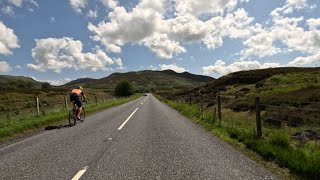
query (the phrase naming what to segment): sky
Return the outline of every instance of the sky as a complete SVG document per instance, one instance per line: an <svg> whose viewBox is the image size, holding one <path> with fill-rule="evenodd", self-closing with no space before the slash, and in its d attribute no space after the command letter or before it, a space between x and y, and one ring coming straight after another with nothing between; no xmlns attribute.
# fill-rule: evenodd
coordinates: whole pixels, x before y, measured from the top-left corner
<svg viewBox="0 0 320 180"><path fill-rule="evenodd" d="M160 70L171 69L177 72L187 71L191 73L207 75L217 78L230 73L243 70L280 67L313 67L320 66L320 0L314 0L169 0L57 0L53 1L37 0L0 0L0 74L31 77L36 80L49 82L54 85L60 85L82 77L100 78L105 77L115 72L122 72L146 70Z"/></svg>

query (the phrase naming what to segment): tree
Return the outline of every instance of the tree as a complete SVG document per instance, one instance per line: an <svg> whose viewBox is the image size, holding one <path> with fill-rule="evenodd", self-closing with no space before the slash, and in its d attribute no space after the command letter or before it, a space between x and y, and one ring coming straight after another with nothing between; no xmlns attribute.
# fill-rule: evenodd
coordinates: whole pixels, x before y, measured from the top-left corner
<svg viewBox="0 0 320 180"><path fill-rule="evenodd" d="M44 83L42 83L42 90L47 90L51 89L51 87L50 83L46 82Z"/></svg>
<svg viewBox="0 0 320 180"><path fill-rule="evenodd" d="M115 95L119 97L129 96L133 94L133 89L132 84L127 81L122 81L118 83L115 89Z"/></svg>

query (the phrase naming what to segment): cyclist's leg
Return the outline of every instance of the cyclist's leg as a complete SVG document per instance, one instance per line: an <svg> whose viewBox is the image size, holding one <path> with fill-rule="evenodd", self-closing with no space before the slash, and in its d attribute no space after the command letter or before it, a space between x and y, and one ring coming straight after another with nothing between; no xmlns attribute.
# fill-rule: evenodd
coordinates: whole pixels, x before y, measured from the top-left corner
<svg viewBox="0 0 320 180"><path fill-rule="evenodd" d="M78 115L78 111L76 107L76 103L77 99L78 99L76 94L70 94L70 100L73 106L73 110L76 110L76 112L74 112L74 115L77 116Z"/></svg>
<svg viewBox="0 0 320 180"><path fill-rule="evenodd" d="M79 119L82 112L82 107L79 107L78 115Z"/></svg>
<svg viewBox="0 0 320 180"><path fill-rule="evenodd" d="M75 102L78 107L77 117L79 118L81 114L82 110L82 103L80 98L79 96Z"/></svg>

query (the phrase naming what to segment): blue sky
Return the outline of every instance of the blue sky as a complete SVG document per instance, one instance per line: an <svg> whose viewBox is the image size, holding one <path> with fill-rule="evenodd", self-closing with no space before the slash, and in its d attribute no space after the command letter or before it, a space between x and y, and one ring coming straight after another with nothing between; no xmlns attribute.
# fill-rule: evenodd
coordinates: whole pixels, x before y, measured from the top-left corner
<svg viewBox="0 0 320 180"><path fill-rule="evenodd" d="M51 1L29 0L0 0L0 56L0 74L30 76L37 80L44 81L57 85L82 77L100 78L116 72L136 71L150 69L155 70L172 69L178 72L186 71L197 74L204 74L214 77L218 77L235 71L283 66L314 67L320 65L320 2L316 0L205 0L201 1L187 0L136 0L132 1L122 0L59 0Z"/></svg>

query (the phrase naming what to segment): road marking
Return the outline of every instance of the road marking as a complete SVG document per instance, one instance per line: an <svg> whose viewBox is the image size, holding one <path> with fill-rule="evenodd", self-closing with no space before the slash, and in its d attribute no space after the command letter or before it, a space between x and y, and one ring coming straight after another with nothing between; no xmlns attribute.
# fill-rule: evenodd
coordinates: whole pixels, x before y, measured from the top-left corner
<svg viewBox="0 0 320 180"><path fill-rule="evenodd" d="M126 120L117 130L121 130L123 127L129 120L133 115L139 108L137 108Z"/></svg>
<svg viewBox="0 0 320 180"><path fill-rule="evenodd" d="M89 166L86 166L76 174L71 180L79 180L84 173L85 173Z"/></svg>
<svg viewBox="0 0 320 180"><path fill-rule="evenodd" d="M140 104L143 105L143 102Z"/></svg>

